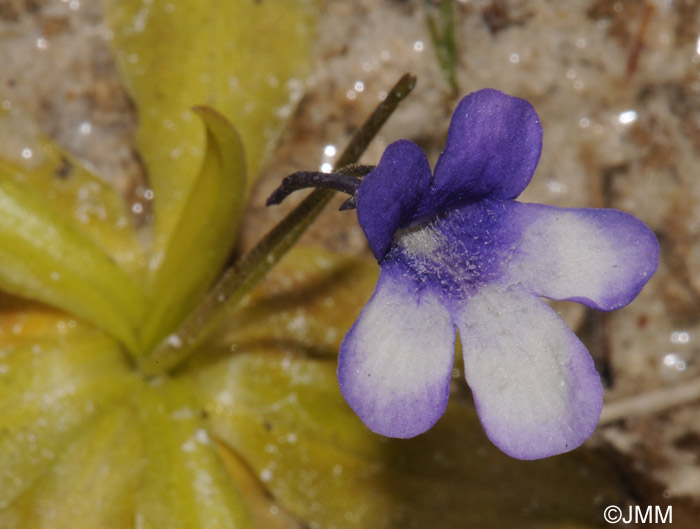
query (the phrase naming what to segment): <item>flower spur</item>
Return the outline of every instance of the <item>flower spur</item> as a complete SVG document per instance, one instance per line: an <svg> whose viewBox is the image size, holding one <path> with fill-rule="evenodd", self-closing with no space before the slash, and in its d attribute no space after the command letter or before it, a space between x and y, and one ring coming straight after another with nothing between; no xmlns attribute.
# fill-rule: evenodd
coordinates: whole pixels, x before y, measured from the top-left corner
<svg viewBox="0 0 700 529"><path fill-rule="evenodd" d="M532 178L543 145L540 120L529 102L489 89L470 94L458 104L450 124L447 143L432 174L422 149L406 139L389 145L379 163L356 187L357 219L382 270L374 293L341 344L338 371L339 386L346 401L372 431L391 437L409 438L429 430L444 413L448 400L457 330L462 344L466 379L472 391L479 417L489 439L505 453L519 459L537 459L573 450L592 434L602 409L603 389L588 351L563 320L541 298L575 301L598 310L611 311L630 303L654 273L658 262L658 244L651 230L630 214L611 209L569 209L514 201ZM347 182L336 188L349 192Z"/></svg>

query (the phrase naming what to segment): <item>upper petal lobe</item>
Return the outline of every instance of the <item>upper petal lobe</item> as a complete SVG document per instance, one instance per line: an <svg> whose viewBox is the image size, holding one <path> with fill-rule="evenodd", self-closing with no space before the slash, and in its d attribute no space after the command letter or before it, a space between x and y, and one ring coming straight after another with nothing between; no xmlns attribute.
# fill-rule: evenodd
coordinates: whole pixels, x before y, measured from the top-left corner
<svg viewBox="0 0 700 529"><path fill-rule="evenodd" d="M391 243L393 235L398 229L406 226L413 218L418 201L428 188L431 177L430 167L423 151L415 144L407 140L400 140L388 146L377 167L364 178L358 191L357 204L357 212L358 220L364 232L375 257L379 260L385 255Z"/></svg>
<svg viewBox="0 0 700 529"><path fill-rule="evenodd" d="M539 118L533 107L525 100L509 96L493 89L486 89L473 93L462 99L453 114L448 133L447 144L438 161L430 193L421 204L421 215L439 211L452 204L484 198L499 199L515 199L529 183L539 159L542 147L542 130Z"/></svg>
<svg viewBox="0 0 700 529"><path fill-rule="evenodd" d="M454 353L455 332L450 315L432 289L426 287L418 288L418 284L397 266L383 268L374 294L341 344L338 369L339 385L344 398L367 426L374 432L391 437L408 438L422 433L431 428L444 412L447 404Z"/></svg>

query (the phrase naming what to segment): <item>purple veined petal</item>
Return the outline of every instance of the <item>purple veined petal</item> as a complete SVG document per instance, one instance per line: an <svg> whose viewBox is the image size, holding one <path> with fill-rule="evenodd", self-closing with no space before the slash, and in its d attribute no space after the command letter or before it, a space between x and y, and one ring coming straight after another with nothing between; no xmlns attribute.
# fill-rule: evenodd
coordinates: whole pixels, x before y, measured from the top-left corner
<svg viewBox="0 0 700 529"><path fill-rule="evenodd" d="M603 388L588 351L560 317L538 297L524 291L492 285L483 289L454 312L463 347L466 379L472 390L480 419L489 439L506 454L519 459L538 459L569 451L579 446L593 433L600 415L603 401Z"/></svg>
<svg viewBox="0 0 700 529"><path fill-rule="evenodd" d="M381 260L389 248L394 233L400 228L405 226L413 217L417 203L427 190L431 177L430 167L424 152L415 144L407 140L400 140L389 145L385 151L377 167L364 178L358 191L357 202L357 217L376 259Z"/></svg>
<svg viewBox="0 0 700 529"><path fill-rule="evenodd" d="M438 160L430 193L421 204L419 216L439 211L452 204L483 198L500 199L515 199L529 183L539 160L542 147L542 127L537 113L529 102L492 89L484 89L466 96L458 105L451 119L446 146Z"/></svg>
<svg viewBox="0 0 700 529"><path fill-rule="evenodd" d="M419 289L416 283L399 268L388 269L383 267L375 292L342 342L339 355L338 378L341 392L349 405L373 432L390 437L410 438L429 430L445 411L448 399L454 351L455 333L450 314L442 304L438 295L428 288Z"/></svg>
<svg viewBox="0 0 700 529"><path fill-rule="evenodd" d="M509 266L510 277L538 295L553 299L575 301L596 309L610 311L626 305L634 299L656 270L659 256L659 245L652 231L636 217L622 211L606 209L571 209L535 204L523 204L515 203L510 221L522 229L522 236L516 256Z"/></svg>

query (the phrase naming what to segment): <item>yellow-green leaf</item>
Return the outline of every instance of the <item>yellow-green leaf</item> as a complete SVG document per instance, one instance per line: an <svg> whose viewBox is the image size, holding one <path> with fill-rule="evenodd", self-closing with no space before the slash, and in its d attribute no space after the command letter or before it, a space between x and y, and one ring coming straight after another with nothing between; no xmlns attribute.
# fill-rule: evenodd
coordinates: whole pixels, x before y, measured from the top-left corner
<svg viewBox="0 0 700 529"><path fill-rule="evenodd" d="M142 455L142 441L138 431L134 427L136 415L131 409L124 407L115 407L98 416L66 446L65 451L56 455L54 465L50 466L40 480L6 510L0 510L0 526L28 529L73 529L77 527L93 529L116 529L136 526L134 516L134 494L143 464Z"/></svg>
<svg viewBox="0 0 700 529"><path fill-rule="evenodd" d="M189 382L181 379L159 380L151 385L144 385L134 397L134 405L138 406L141 426L145 441L146 464L141 485L136 492L136 517L142 529L248 529L250 525L246 507L237 488L217 455L213 440L205 427L202 415L196 405Z"/></svg>
<svg viewBox="0 0 700 529"><path fill-rule="evenodd" d="M291 250L254 290L231 318L218 339L220 343L232 344L237 348L243 349L250 344L278 345L284 349L303 347L304 351L315 355L336 356L340 342L371 295L377 280L379 268L373 259L348 258L321 249L297 247Z"/></svg>
<svg viewBox="0 0 700 529"><path fill-rule="evenodd" d="M110 333L130 348L135 348L134 328L141 320L145 306L143 294L137 285L118 265L96 246L73 224L37 195L7 178L0 177L0 260L0 290L37 300L62 308L88 321Z"/></svg>
<svg viewBox="0 0 700 529"><path fill-rule="evenodd" d="M97 246L123 268L135 274L143 271L145 262L143 253L124 201L115 189L90 172L76 159L44 135L30 117L14 108L8 111L0 110L0 137L4 138L0 150L0 177L6 177L39 196L61 215L68 219Z"/></svg>
<svg viewBox="0 0 700 529"><path fill-rule="evenodd" d="M192 189L204 151L204 129L193 118L190 107L203 104L215 108L234 124L239 131L246 149L249 175L256 175L276 136L285 115L289 113L292 94L301 91L309 64L311 43L318 11L316 1L294 0L275 2L196 0L169 1L111 0L106 5L107 19L114 33L114 44L123 79L139 110L138 146L148 170L150 181L155 193L155 254L162 252L173 234Z"/></svg>
<svg viewBox="0 0 700 529"><path fill-rule="evenodd" d="M127 394L131 380L118 345L103 333L60 312L29 303L25 309L13 307L0 309L0 507L6 507L31 487L40 476L46 473L78 434L121 395Z"/></svg>
<svg viewBox="0 0 700 529"><path fill-rule="evenodd" d="M225 118L212 109L200 107L195 111L203 120L208 131L206 154L197 179L163 257L163 263L156 269L150 297L154 300L141 336L142 351L148 351L165 335L172 331L220 273L235 238L244 203L246 179L243 148L236 131Z"/></svg>
<svg viewBox="0 0 700 529"><path fill-rule="evenodd" d="M125 527L189 529L250 529L247 510L234 481L219 458L216 444L207 432L207 422L197 405L189 380L174 378L147 381L132 372L118 344L103 333L53 308L2 294L0 308L0 527L48 528L65 527Z"/></svg>
<svg viewBox="0 0 700 529"><path fill-rule="evenodd" d="M239 454L217 439L216 444L218 453L227 470L235 480L237 485L241 490L244 496L255 528L268 529L304 529L308 527L300 520L280 506L261 483L245 460L241 458Z"/></svg>

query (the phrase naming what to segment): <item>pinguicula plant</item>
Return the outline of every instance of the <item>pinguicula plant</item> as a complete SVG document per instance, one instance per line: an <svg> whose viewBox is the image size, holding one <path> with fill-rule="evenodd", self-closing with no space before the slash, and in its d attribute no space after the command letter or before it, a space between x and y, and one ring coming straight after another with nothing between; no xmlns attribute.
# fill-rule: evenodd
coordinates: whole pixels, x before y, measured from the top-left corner
<svg viewBox="0 0 700 529"><path fill-rule="evenodd" d="M606 210L567 210L514 202L533 174L541 146L540 122L528 103L490 90L470 95L457 108L445 150L432 176L423 152L405 139L391 145L376 167L354 165L377 131L413 87L416 79L404 75L349 143L332 175L304 171L288 178L270 202L308 185L345 190L382 270L369 303L377 265L318 251L291 248L332 196L330 189L316 189L232 267L225 268L251 185L289 81L303 65L314 3L221 3L197 0L108 2L124 76L140 111L139 145L152 187L142 197L153 206L153 217L142 232L135 229L121 195L43 136L23 149L21 161L0 158L0 526L28 528L316 528L463 527L465 520L504 522L502 505L482 501L492 456L508 471L510 502L525 501L536 489L570 519L585 520L589 511L556 496L556 479L535 483L530 474L475 437L473 409L460 398L447 399L456 329L460 332L468 376L486 432L503 451L518 458L538 458L572 449L590 434L600 409L601 387L584 347L539 297L570 299L608 311L629 302L654 272L657 244L643 224L627 214ZM570 478L580 462L565 458L541 467L548 477ZM578 494L594 500L610 481L596 471ZM255 16L268 40L264 51L250 38ZM10 128L23 119L13 107L0 120ZM251 77L222 76L235 51L237 73ZM235 130L225 116L244 106ZM411 441L383 438L419 436Z"/></svg>

